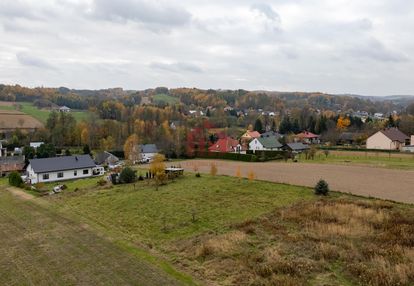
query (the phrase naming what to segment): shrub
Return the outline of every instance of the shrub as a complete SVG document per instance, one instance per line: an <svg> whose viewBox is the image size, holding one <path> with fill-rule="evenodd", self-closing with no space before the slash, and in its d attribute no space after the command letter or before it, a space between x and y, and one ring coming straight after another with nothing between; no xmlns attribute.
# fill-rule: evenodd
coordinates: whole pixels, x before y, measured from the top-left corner
<svg viewBox="0 0 414 286"><path fill-rule="evenodd" d="M127 167L123 169L120 174L120 181L123 183L131 183L135 181L136 179L136 172L130 168L128 167Z"/></svg>
<svg viewBox="0 0 414 286"><path fill-rule="evenodd" d="M328 195L329 191L329 187L327 182L325 180L321 179L320 179L316 185L314 189L316 195L324 195L324 196Z"/></svg>
<svg viewBox="0 0 414 286"><path fill-rule="evenodd" d="M202 175L198 172L194 175L198 178L202 177L200 176Z"/></svg>
<svg viewBox="0 0 414 286"><path fill-rule="evenodd" d="M20 187L23 185L23 181L19 173L17 172L13 172L9 174L8 179L9 183L11 186Z"/></svg>

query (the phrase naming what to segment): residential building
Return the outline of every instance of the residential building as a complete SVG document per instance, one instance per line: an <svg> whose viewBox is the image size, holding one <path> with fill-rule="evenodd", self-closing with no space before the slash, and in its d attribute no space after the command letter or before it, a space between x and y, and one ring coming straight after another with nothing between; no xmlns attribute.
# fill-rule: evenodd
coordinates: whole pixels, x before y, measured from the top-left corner
<svg viewBox="0 0 414 286"><path fill-rule="evenodd" d="M209 152L223 152L227 153L232 152L236 152L237 150L237 146L239 145L239 141L230 137L227 137L223 138L218 139L218 141L213 144L208 148Z"/></svg>
<svg viewBox="0 0 414 286"><path fill-rule="evenodd" d="M147 162L151 161L154 157L155 155L159 153L159 151L156 145L154 144L142 144L144 145L140 145L139 144L141 161L146 162Z"/></svg>
<svg viewBox="0 0 414 286"><path fill-rule="evenodd" d="M401 150L403 146L410 145L410 137L409 137L397 128L389 128L384 130L381 130L372 135L367 139L366 146L367 149L394 150Z"/></svg>
<svg viewBox="0 0 414 286"><path fill-rule="evenodd" d="M29 146L35 148L36 149L45 143L43 142L30 142Z"/></svg>
<svg viewBox="0 0 414 286"><path fill-rule="evenodd" d="M268 131L266 132L261 134L260 137L264 138L267 137L276 137L277 140L281 139L282 137L283 139L283 135L277 132L273 131Z"/></svg>
<svg viewBox="0 0 414 286"><path fill-rule="evenodd" d="M251 131L249 130L245 132L241 137L241 141L244 142L249 142L254 139L260 137L260 133L256 131Z"/></svg>
<svg viewBox="0 0 414 286"><path fill-rule="evenodd" d="M26 170L28 178L32 184L43 182L50 182L74 179L85 178L93 176L103 175L104 172L103 167L97 166L89 155L76 155L74 156L68 156L48 158L36 159L29 160L29 164Z"/></svg>
<svg viewBox="0 0 414 286"><path fill-rule="evenodd" d="M10 157L2 156L4 157L0 157L0 177L3 177L10 173L14 171L21 172L24 170L25 163L24 156L8 156Z"/></svg>
<svg viewBox="0 0 414 286"><path fill-rule="evenodd" d="M117 164L120 160L119 158L109 152L105 151L97 154L96 153L95 159L95 163L98 165L107 165L105 166L113 165Z"/></svg>
<svg viewBox="0 0 414 286"><path fill-rule="evenodd" d="M258 151L264 150L267 151L274 151L279 150L282 148L282 144L275 138L277 137L260 137L252 140L249 144L249 150Z"/></svg>
<svg viewBox="0 0 414 286"><path fill-rule="evenodd" d="M295 135L295 141L297 142L301 142L307 144L319 144L320 142L320 136L311 132L305 131Z"/></svg>
<svg viewBox="0 0 414 286"><path fill-rule="evenodd" d="M300 153L311 148L308 146L310 145L304 144L301 142L298 142L294 143L288 143L282 147L284 148L282 149L297 153Z"/></svg>
<svg viewBox="0 0 414 286"><path fill-rule="evenodd" d="M0 157L6 157L7 155L7 148L4 148L1 141L0 142Z"/></svg>
<svg viewBox="0 0 414 286"><path fill-rule="evenodd" d="M63 106L59 108L59 112L65 112L66 113L71 111L71 109L70 108L66 106Z"/></svg>

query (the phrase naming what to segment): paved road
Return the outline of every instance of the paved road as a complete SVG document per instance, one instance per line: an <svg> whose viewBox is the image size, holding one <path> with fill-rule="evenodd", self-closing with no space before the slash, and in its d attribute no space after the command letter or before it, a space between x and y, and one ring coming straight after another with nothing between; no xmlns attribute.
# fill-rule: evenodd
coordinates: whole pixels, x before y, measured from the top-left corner
<svg viewBox="0 0 414 286"><path fill-rule="evenodd" d="M414 171L410 170L401 170L359 166L350 166L323 164L313 164L285 162L250 163L219 160L188 160L180 163L187 171L194 171L195 164L201 172L209 172L210 168L211 162L216 162L219 174L235 176L238 168L240 167L242 176L247 177L248 171L254 171L256 175L257 179L283 183L313 187L319 179L324 178L329 184L331 189L336 191L352 193L357 195L368 196L408 203L414 203Z"/></svg>

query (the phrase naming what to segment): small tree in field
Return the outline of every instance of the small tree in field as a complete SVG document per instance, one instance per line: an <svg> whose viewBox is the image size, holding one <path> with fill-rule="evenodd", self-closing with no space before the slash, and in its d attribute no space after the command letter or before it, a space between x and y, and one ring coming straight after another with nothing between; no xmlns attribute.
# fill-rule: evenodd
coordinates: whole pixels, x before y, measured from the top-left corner
<svg viewBox="0 0 414 286"><path fill-rule="evenodd" d="M156 174L161 172L164 173L165 173L165 169L166 167L164 162L165 160L165 156L161 154L158 154L154 156L153 160L150 165L150 172L156 175Z"/></svg>
<svg viewBox="0 0 414 286"><path fill-rule="evenodd" d="M314 189L316 195L324 195L324 196L328 195L329 191L329 187L327 182L325 180L321 179L320 179L316 185Z"/></svg>
<svg viewBox="0 0 414 286"><path fill-rule="evenodd" d="M324 150L324 155L325 153L326 159L328 157L330 153L329 150Z"/></svg>
<svg viewBox="0 0 414 286"><path fill-rule="evenodd" d="M11 186L20 187L23 185L23 181L19 173L17 172L13 172L9 174L8 179L9 183Z"/></svg>
<svg viewBox="0 0 414 286"><path fill-rule="evenodd" d="M217 163L211 163L210 174L212 176L216 176L218 170L216 164Z"/></svg>
<svg viewBox="0 0 414 286"><path fill-rule="evenodd" d="M127 167L123 169L120 174L120 181L123 183L131 183L136 181L136 172L130 168L128 167Z"/></svg>
<svg viewBox="0 0 414 286"><path fill-rule="evenodd" d="M240 166L238 166L236 172L236 177L239 179L241 179L241 170Z"/></svg>

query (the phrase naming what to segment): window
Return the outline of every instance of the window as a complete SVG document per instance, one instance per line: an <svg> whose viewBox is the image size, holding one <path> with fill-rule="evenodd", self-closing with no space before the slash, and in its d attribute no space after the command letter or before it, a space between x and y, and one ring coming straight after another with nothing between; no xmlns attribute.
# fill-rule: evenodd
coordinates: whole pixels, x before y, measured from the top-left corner
<svg viewBox="0 0 414 286"><path fill-rule="evenodd" d="M83 173L84 175L89 174L89 170L88 169L84 169L86 170L83 170Z"/></svg>
<svg viewBox="0 0 414 286"><path fill-rule="evenodd" d="M64 174L63 172L58 172L57 177L59 178L63 178Z"/></svg>
<svg viewBox="0 0 414 286"><path fill-rule="evenodd" d="M77 176L77 170L74 171L74 176Z"/></svg>
<svg viewBox="0 0 414 286"><path fill-rule="evenodd" d="M43 174L43 180L48 180L49 178L49 174Z"/></svg>

